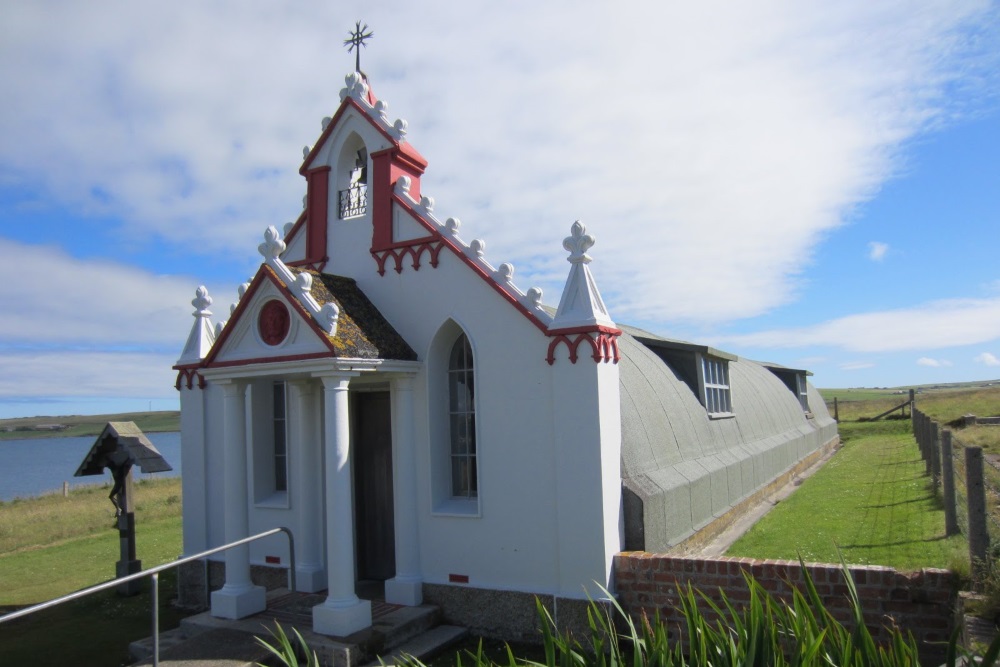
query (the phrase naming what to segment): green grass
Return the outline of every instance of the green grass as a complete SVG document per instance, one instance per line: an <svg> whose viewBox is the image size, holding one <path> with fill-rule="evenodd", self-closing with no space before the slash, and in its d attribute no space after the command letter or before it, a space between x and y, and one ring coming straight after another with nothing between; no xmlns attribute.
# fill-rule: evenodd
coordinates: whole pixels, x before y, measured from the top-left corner
<svg viewBox="0 0 1000 667"><path fill-rule="evenodd" d="M944 537L944 518L940 503L933 494L924 466L906 420L840 425L844 446L816 474L809 478L789 497L780 503L727 551L728 556L795 560L800 556L807 561L837 563L842 556L847 563L881 565L907 570L929 567L951 568L967 559L965 542L961 536Z"/></svg>
<svg viewBox="0 0 1000 667"><path fill-rule="evenodd" d="M134 421L144 432L165 432L178 431L180 427L179 411L155 411L151 412L125 413L98 415L46 416L6 419L0 420L0 440L61 437L98 436L108 421ZM35 430L38 425L59 424L68 427L60 430Z"/></svg>
<svg viewBox="0 0 1000 667"><path fill-rule="evenodd" d="M74 489L66 499L58 494L0 503L0 614L41 602L114 578L120 545L106 486ZM150 594L146 591L136 597L122 598L113 591L99 593L0 626L0 665L128 665L127 644L151 634ZM172 478L135 483L137 552L144 569L176 559L181 552L180 479ZM175 628L183 614L168 604L175 595L175 573L172 569L160 576L161 629Z"/></svg>

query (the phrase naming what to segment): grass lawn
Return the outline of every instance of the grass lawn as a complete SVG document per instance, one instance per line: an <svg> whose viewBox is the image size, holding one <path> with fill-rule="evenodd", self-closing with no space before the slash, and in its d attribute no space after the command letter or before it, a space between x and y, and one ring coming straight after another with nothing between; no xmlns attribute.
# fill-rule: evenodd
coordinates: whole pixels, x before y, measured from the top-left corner
<svg viewBox="0 0 1000 667"><path fill-rule="evenodd" d="M114 578L120 547L106 488L98 486L73 490L66 499L59 494L0 503L0 614L35 604ZM119 597L114 591L100 593L0 626L0 665L73 665L116 666L129 663L128 642L151 635L150 593L146 592L130 598ZM137 554L145 569L174 559L181 553L180 479L173 478L136 483ZM175 595L175 571L163 572L160 583L161 631L176 626L183 615L168 604Z"/></svg>
<svg viewBox="0 0 1000 667"><path fill-rule="evenodd" d="M729 549L727 556L785 559L837 563L842 556L847 563L882 565L908 570L930 567L967 569L967 546L962 536L944 537L944 518L940 503L935 497L907 420L869 423L841 424L840 430L844 445L822 469L806 480L791 496L780 503Z"/></svg>

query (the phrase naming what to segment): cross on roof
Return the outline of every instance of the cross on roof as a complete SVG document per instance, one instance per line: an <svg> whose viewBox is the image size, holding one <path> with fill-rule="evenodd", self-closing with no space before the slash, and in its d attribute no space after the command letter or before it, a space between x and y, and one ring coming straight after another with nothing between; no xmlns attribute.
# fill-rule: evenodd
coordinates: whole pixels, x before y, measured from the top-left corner
<svg viewBox="0 0 1000 667"><path fill-rule="evenodd" d="M367 24L362 27L361 21L357 21L355 29L349 33L349 38L344 40L343 44L348 47L348 52L355 51L356 57L356 66L355 71L361 72L360 65L360 51L362 46L366 46L365 42L372 37L374 33L369 28Z"/></svg>

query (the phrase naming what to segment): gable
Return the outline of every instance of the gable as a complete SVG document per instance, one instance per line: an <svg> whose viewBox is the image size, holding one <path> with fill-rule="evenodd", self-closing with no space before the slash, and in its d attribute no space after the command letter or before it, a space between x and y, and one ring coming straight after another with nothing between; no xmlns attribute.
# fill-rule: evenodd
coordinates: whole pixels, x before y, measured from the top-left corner
<svg viewBox="0 0 1000 667"><path fill-rule="evenodd" d="M246 363L274 362L333 355L333 347L329 337L315 327L311 319L265 264L260 269L224 328L206 361L208 367L234 365Z"/></svg>

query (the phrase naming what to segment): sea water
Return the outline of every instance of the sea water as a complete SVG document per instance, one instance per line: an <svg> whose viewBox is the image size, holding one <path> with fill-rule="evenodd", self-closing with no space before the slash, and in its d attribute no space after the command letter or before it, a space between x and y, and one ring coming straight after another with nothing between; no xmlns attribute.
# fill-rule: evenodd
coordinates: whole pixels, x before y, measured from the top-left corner
<svg viewBox="0 0 1000 667"><path fill-rule="evenodd" d="M60 437L8 440L0 440L0 501L12 500L17 497L29 497L62 490L64 480L72 487L90 484L111 483L111 475L106 469L101 476L73 477L76 471L95 442L96 436L79 437ZM141 473L138 468L133 469L135 479L177 476L181 475L180 436L178 432L145 434L172 467L173 471L151 474Z"/></svg>

